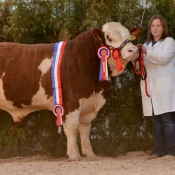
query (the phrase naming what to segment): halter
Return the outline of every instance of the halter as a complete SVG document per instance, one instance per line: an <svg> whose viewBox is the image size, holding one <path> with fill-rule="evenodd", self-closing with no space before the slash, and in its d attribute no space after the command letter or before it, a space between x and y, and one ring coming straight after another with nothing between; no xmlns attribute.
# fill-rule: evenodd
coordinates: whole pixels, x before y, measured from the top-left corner
<svg viewBox="0 0 175 175"><path fill-rule="evenodd" d="M112 56L116 63L117 70L120 72L123 71L123 67L121 62L120 59L120 52L125 45L130 42L132 42L128 39L126 39L120 46L116 48L112 46L106 44L105 46L102 46L98 48L97 53L97 54L100 59L100 66L99 81L103 81L108 80L108 73L107 60L109 57L111 53L110 54L110 50L112 50Z"/></svg>
<svg viewBox="0 0 175 175"><path fill-rule="evenodd" d="M128 39L126 39L120 46L116 48L112 46L108 45L107 45L110 49L111 50L117 49L117 50L121 51L126 44L132 41Z"/></svg>
<svg viewBox="0 0 175 175"><path fill-rule="evenodd" d="M134 62L134 70L135 74L140 75L141 75L141 79L144 80L145 84L145 92L148 97L150 97L149 92L148 94L147 84L147 80L146 82L147 76L147 74L146 69L144 65L144 55L142 51L142 45L139 45L137 46L139 50L139 56L136 60L132 61ZM138 63L138 68L137 66Z"/></svg>

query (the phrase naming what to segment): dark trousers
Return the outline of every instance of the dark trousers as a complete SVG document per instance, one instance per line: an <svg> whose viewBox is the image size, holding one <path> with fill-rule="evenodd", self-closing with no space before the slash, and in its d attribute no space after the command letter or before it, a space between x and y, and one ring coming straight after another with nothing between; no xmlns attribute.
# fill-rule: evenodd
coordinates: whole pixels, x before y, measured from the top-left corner
<svg viewBox="0 0 175 175"><path fill-rule="evenodd" d="M155 137L156 139L153 148L153 154L157 155L161 157L161 156L170 155L175 156L175 112L169 112L171 113L166 113L159 115L154 115L150 117L154 125L155 133Z"/></svg>

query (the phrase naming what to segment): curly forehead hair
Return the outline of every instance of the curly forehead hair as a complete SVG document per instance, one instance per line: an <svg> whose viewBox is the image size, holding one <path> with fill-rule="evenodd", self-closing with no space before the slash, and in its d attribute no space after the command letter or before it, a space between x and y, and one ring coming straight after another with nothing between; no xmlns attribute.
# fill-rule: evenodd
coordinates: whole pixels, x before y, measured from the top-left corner
<svg viewBox="0 0 175 175"><path fill-rule="evenodd" d="M148 36L146 42L147 43L149 43L154 40L153 35L151 33L151 26L154 19L160 19L160 22L164 30L160 39L158 40L164 40L168 35L168 29L167 24L165 19L162 15L158 14L157 14L153 16L152 16L148 24Z"/></svg>

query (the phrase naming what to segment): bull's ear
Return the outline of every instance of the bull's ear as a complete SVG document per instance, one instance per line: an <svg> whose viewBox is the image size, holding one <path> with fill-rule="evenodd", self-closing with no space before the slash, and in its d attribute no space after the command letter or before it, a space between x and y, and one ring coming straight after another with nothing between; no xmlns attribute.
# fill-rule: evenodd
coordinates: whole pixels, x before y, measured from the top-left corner
<svg viewBox="0 0 175 175"><path fill-rule="evenodd" d="M93 29L93 35L96 41L102 44L102 43L105 44L104 32L102 30L98 29Z"/></svg>
<svg viewBox="0 0 175 175"><path fill-rule="evenodd" d="M137 26L131 29L130 30L131 37L130 40L134 40L140 37L142 33L142 27L141 26Z"/></svg>

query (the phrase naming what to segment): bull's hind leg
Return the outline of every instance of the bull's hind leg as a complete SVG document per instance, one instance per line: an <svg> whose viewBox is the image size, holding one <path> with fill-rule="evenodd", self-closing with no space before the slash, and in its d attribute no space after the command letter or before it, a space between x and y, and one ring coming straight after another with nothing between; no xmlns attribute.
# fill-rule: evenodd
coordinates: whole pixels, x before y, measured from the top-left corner
<svg viewBox="0 0 175 175"><path fill-rule="evenodd" d="M95 157L95 154L93 153L90 141L90 137L89 139L90 135L91 127L91 123L79 123L79 131L81 140L81 144L82 154L89 158Z"/></svg>
<svg viewBox="0 0 175 175"><path fill-rule="evenodd" d="M66 120L63 124L65 133L67 137L67 155L69 156L69 160L72 161L76 160L80 160L80 155L77 143L78 129L79 117L79 113L78 111L74 111L74 112L69 113L69 115L66 115Z"/></svg>

